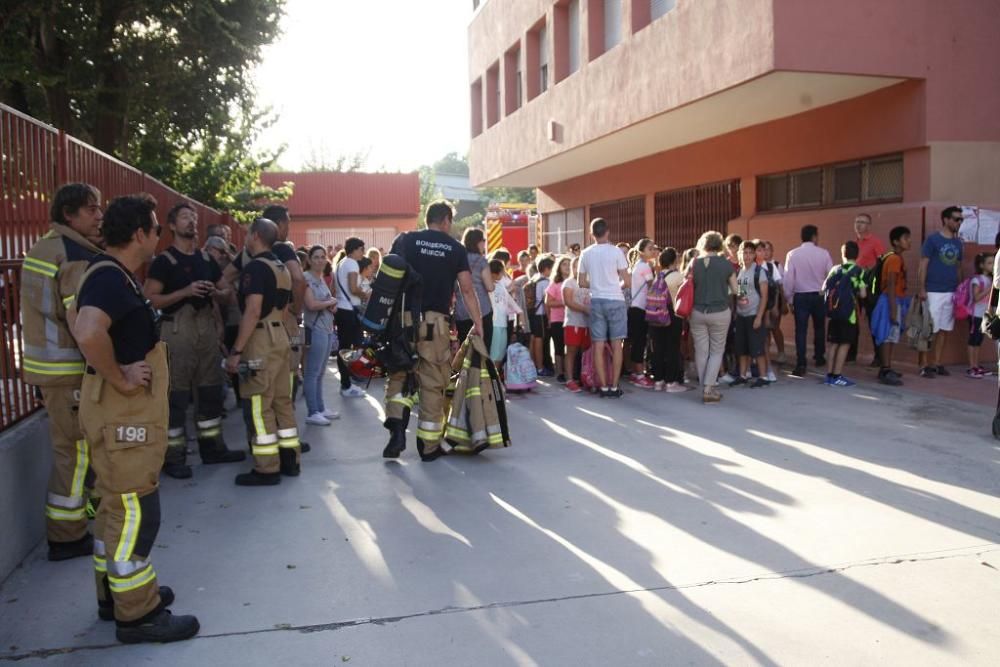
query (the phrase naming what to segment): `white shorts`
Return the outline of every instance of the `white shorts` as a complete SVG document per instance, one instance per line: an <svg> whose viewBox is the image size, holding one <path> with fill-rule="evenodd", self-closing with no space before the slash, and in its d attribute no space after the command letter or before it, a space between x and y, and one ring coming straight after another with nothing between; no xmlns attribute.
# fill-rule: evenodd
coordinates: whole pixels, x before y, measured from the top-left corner
<svg viewBox="0 0 1000 667"><path fill-rule="evenodd" d="M929 292L927 295L927 306L931 316L933 327L933 332L944 331L952 331L954 327L954 316L953 293L949 292Z"/></svg>

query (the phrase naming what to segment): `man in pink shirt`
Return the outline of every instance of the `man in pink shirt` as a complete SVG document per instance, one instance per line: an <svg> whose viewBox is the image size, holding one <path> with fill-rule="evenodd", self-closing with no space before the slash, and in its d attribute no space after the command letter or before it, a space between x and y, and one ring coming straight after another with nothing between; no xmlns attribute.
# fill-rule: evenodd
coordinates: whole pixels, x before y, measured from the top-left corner
<svg viewBox="0 0 1000 667"><path fill-rule="evenodd" d="M882 240L871 232L872 222L870 215L861 212L854 218L854 228L859 249L859 256L856 264L863 270L868 270L875 267L880 257L886 253L886 248ZM863 308L870 328L875 298L862 300ZM858 348L858 341L857 336L852 343L847 358L848 363L856 360ZM878 349L873 337L873 348L875 354L872 367L879 367ZM859 326L856 330L856 335L861 330Z"/></svg>
<svg viewBox="0 0 1000 667"><path fill-rule="evenodd" d="M804 225L801 231L802 244L789 252L786 258L783 285L787 301L793 305L797 361L792 376L804 377L806 370L806 343L809 319L813 320L814 334L814 362L817 367L825 367L825 304L822 292L822 286L833 265L829 252L818 247L818 228L814 225Z"/></svg>

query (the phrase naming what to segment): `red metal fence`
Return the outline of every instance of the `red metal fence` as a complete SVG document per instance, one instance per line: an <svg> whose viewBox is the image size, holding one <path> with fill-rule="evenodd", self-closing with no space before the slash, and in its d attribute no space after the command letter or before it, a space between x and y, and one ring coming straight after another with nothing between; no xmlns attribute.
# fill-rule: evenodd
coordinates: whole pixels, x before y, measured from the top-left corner
<svg viewBox="0 0 1000 667"><path fill-rule="evenodd" d="M118 196L140 192L152 193L158 203L158 217L163 225L168 210L179 201L190 202L198 211L200 232L203 239L208 225L220 223L228 225L233 233L233 242L242 246L244 229L227 214L208 207L171 189L152 177L48 125L0 104L0 432L40 408L18 373L21 344L18 295L21 260L27 250L49 228L51 199L59 185L68 182L86 182L100 189L104 202ZM164 235L160 245L169 244L169 235Z"/></svg>

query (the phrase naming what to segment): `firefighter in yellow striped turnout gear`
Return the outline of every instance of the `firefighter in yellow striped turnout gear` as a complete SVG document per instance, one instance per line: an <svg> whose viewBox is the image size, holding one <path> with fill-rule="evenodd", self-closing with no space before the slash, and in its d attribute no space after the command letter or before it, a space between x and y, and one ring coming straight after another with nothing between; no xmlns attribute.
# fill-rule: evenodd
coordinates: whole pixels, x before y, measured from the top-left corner
<svg viewBox="0 0 1000 667"><path fill-rule="evenodd" d="M250 227L248 245L252 260L243 266L239 294L243 315L236 341L226 362L228 372L240 374L240 391L254 462L254 470L236 477L236 484L246 486L261 486L279 484L282 474L292 476L299 475L301 450L291 395L291 376L289 372L290 340L285 328L286 310L291 300L292 280L287 269L271 251L278 231L274 223L264 218L258 218Z"/></svg>
<svg viewBox="0 0 1000 667"><path fill-rule="evenodd" d="M61 560L92 554L94 540L88 532L87 489L93 487L89 447L80 428L78 416L81 384L85 369L84 360L70 331L71 320L75 317L75 293L91 258L100 251L96 244L101 220L100 193L90 185L75 183L62 186L55 195L51 213L51 230L29 250L22 266L20 300L24 342L22 369L25 381L40 388L48 414L53 457L45 510L50 560Z"/></svg>

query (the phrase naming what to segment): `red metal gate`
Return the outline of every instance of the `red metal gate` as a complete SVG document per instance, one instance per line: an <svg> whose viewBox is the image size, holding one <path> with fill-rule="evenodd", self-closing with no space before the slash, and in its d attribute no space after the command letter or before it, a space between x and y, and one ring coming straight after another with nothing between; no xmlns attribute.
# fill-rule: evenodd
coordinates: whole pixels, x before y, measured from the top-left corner
<svg viewBox="0 0 1000 667"><path fill-rule="evenodd" d="M645 197L640 196L616 201L590 205L590 219L599 217L608 222L611 235L610 239L612 243L626 242L633 245L645 236Z"/></svg>
<svg viewBox="0 0 1000 667"><path fill-rule="evenodd" d="M662 247L672 246L680 252L695 246L700 236L707 231L718 231L725 234L728 221L740 216L740 180L702 185L658 193L655 196L655 235L657 243Z"/></svg>

